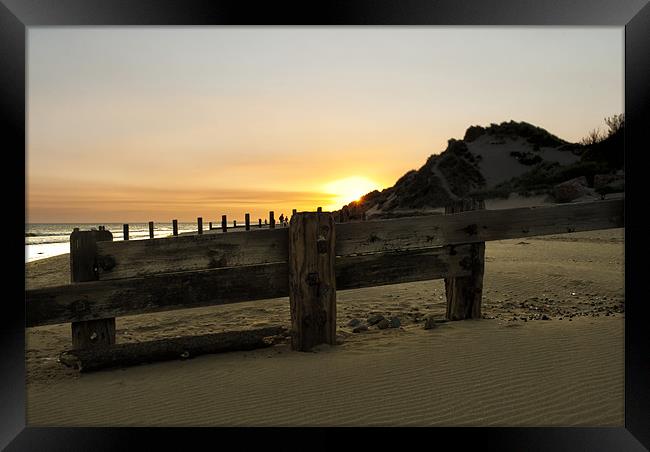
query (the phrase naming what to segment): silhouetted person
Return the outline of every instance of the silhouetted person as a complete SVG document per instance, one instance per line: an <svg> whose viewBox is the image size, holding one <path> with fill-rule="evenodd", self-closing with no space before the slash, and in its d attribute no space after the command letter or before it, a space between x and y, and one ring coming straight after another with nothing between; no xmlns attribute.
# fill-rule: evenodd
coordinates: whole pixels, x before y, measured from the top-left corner
<svg viewBox="0 0 650 452"><path fill-rule="evenodd" d="M284 225L284 214L281 214L279 218L279 220L280 224Z"/></svg>

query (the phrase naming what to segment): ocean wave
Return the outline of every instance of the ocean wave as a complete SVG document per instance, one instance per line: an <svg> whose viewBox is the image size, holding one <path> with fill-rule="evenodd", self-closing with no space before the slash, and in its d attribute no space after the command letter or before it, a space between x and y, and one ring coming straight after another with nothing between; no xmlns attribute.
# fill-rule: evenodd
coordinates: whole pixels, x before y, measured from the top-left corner
<svg viewBox="0 0 650 452"><path fill-rule="evenodd" d="M45 244L64 243L69 242L69 237L62 237L58 239L52 239L36 240L26 241L25 245L40 245Z"/></svg>
<svg viewBox="0 0 650 452"><path fill-rule="evenodd" d="M35 232L27 232L25 233L25 237L44 237L55 236L68 235L69 237L70 232L54 231L56 232L42 232L39 231Z"/></svg>

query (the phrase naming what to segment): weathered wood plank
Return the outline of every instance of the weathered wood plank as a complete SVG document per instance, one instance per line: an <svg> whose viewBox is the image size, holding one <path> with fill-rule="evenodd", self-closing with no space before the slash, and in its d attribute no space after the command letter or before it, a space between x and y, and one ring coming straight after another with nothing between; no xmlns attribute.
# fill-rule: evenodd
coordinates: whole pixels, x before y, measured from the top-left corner
<svg viewBox="0 0 650 452"><path fill-rule="evenodd" d="M288 263L283 263L268 264L179 273L170 273L137 278L101 281L30 290L26 291L26 307L27 327L68 322L76 320L89 320L103 316L124 316L145 313L281 297L288 295ZM336 288L340 290L442 278L449 275L466 276L469 245L460 245L455 247L408 251L359 256L338 257L335 262Z"/></svg>
<svg viewBox="0 0 650 452"><path fill-rule="evenodd" d="M96 252L97 243L114 240L111 232L104 229L87 231L80 231L76 227L70 236L70 259L71 269L70 276L72 284L90 281L95 281L99 279ZM114 344L116 327L114 316L100 316L90 321L71 321L71 338L73 349L86 348ZM128 225L124 225L124 231L128 240Z"/></svg>
<svg viewBox="0 0 650 452"><path fill-rule="evenodd" d="M467 212L450 215L439 215L338 224L337 232L336 255L344 255L369 253L393 250L439 246L450 244L471 243L552 234L623 227L623 199L592 202L498 210L487 210Z"/></svg>
<svg viewBox="0 0 650 452"><path fill-rule="evenodd" d="M251 330L233 331L201 335L170 338L134 343L129 343L106 346L91 349L71 350L62 352L59 357L60 362L81 372L90 372L108 368L130 366L139 364L170 360L185 359L207 354L251 350L271 346L275 342L282 339L287 332L286 328L279 326Z"/></svg>
<svg viewBox="0 0 650 452"><path fill-rule="evenodd" d="M276 262L287 262L288 250L288 231L279 229L275 230L262 229L243 234L209 234L180 236L173 239L165 238L150 240L98 243L98 255L100 280L136 277L161 273L199 270Z"/></svg>
<svg viewBox="0 0 650 452"><path fill-rule="evenodd" d="M470 275L458 277L445 277L446 302L446 318L452 320L477 319L481 318L481 310L485 256L485 242L469 244L471 257L469 261L471 271ZM445 214L453 214L468 211L485 210L485 204L483 200L461 199L446 207Z"/></svg>
<svg viewBox="0 0 650 452"><path fill-rule="evenodd" d="M76 321L81 321L145 313L240 302L252 300L275 298L288 295L288 272L286 263L271 264L177 273L169 273L136 278L91 282L27 291L26 314L28 326Z"/></svg>
<svg viewBox="0 0 650 452"><path fill-rule="evenodd" d="M291 331L292 341L291 346L293 350L308 351L318 344L336 345L336 287L334 246L335 238L334 221L330 214L303 212L292 217L289 229L289 292L292 327Z"/></svg>
<svg viewBox="0 0 650 452"><path fill-rule="evenodd" d="M441 215L337 224L336 255L346 255L441 246L447 244L474 243L486 241L550 234L623 227L623 200L610 200L597 202L528 208L466 212L452 215ZM100 259L100 270L101 279L125 278L165 272L198 270L231 266L287 261L288 253L288 230L282 228L257 230L252 234L207 234L155 239L146 241L112 242L98 244L98 252Z"/></svg>
<svg viewBox="0 0 650 452"><path fill-rule="evenodd" d="M338 257L335 264L336 276L336 286L338 290L351 289L436 279L440 279L446 276L468 276L471 272L471 260L470 251L472 245L453 245L448 247L381 253L357 256Z"/></svg>

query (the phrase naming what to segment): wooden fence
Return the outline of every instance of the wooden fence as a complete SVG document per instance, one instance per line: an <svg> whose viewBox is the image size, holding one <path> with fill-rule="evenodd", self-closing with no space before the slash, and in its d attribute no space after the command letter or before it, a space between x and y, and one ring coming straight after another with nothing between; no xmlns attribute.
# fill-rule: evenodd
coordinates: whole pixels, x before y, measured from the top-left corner
<svg viewBox="0 0 650 452"><path fill-rule="evenodd" d="M228 234L199 234L132 241L112 241L112 233L102 228L98 231L73 231L70 238L72 285L26 290L26 327L71 322L73 348L84 348L115 343L115 317L290 296L292 348L305 351L320 343L335 344L336 290L445 278L447 291L447 316L451 319L480 317L485 241L623 227L623 199L592 202L500 210L464 210L481 208L481 204L467 203L448 209L447 214L338 224L328 212L295 212L288 228L252 228L247 232Z"/></svg>

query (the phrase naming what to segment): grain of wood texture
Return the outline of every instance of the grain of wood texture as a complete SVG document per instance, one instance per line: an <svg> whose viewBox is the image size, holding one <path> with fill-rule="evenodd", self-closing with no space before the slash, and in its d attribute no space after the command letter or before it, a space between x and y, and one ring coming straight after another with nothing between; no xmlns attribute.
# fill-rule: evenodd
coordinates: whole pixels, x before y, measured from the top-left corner
<svg viewBox="0 0 650 452"><path fill-rule="evenodd" d="M241 302L245 301L280 297L288 295L288 271L286 263L271 264L177 273L160 274L146 277L92 282L27 291L26 314L28 326L90 320L144 313Z"/></svg>
<svg viewBox="0 0 650 452"><path fill-rule="evenodd" d="M289 229L289 291L292 326L292 350L310 351L315 345L324 344L336 345L336 284L334 244L335 238L334 222L331 214L304 212L292 217Z"/></svg>
<svg viewBox="0 0 650 452"><path fill-rule="evenodd" d="M109 280L31 290L26 291L27 305L26 315L28 327L95 318L100 315L123 316L145 313L279 297L288 296L288 263L276 263L243 267L234 267L194 272L162 274L140 278ZM449 275L467 275L468 245L460 245L446 249L442 247L425 250L412 250L360 256L337 257L335 262L336 288L342 290L432 279L439 279Z"/></svg>
<svg viewBox="0 0 650 452"><path fill-rule="evenodd" d="M336 255L346 255L379 252L384 251L442 246L450 244L472 243L542 235L623 227L623 199L581 203L497 210L487 210L467 212L450 215L438 215L337 224Z"/></svg>
<svg viewBox="0 0 650 452"><path fill-rule="evenodd" d="M79 349L92 348L96 346L100 346L110 344L115 344L116 340L116 328L115 317L107 318L95 320L71 322L71 330L73 349Z"/></svg>
<svg viewBox="0 0 650 452"><path fill-rule="evenodd" d="M485 242L469 244L470 258L468 267L472 270L468 276L445 277L446 301L446 319L453 320L476 319L481 318L481 309L484 268ZM479 211L485 209L485 204L483 200L461 199L444 208L446 215L454 214L466 211Z"/></svg>
<svg viewBox="0 0 650 452"><path fill-rule="evenodd" d="M336 255L362 254L375 252L443 246L447 243L468 243L566 232L618 227L622 226L622 200L545 207L469 212L452 215L439 215L402 219L370 221L337 225ZM288 254L288 237L285 228L257 231L253 234L226 234L209 234L156 239L152 241L115 242L98 244L101 279L124 278L164 272L197 270L230 266L286 261Z"/></svg>
<svg viewBox="0 0 650 452"><path fill-rule="evenodd" d="M97 244L97 250L100 276L102 280L137 277L161 273L211 269L233 266L259 264L275 262L288 262L288 235L286 230L279 229L273 230L263 229L252 230L248 233L190 235L173 238L161 238L150 240L123 242L109 242Z"/></svg>
<svg viewBox="0 0 650 452"><path fill-rule="evenodd" d="M471 274L471 251L472 245L453 245L449 247L441 247L429 249L401 251L355 256L338 257L335 262L336 280L336 287L340 290L402 283L443 278L447 276L467 276Z"/></svg>
<svg viewBox="0 0 650 452"><path fill-rule="evenodd" d="M70 246L71 282L74 284L99 280L98 265L96 255L98 242L114 240L111 232L104 229L88 231L79 231L76 227L70 236ZM100 316L91 321L71 321L71 335L73 349L115 344L115 318L111 316ZM125 230L128 239L128 224Z"/></svg>
<svg viewBox="0 0 650 452"><path fill-rule="evenodd" d="M146 363L170 360L185 359L207 354L251 350L271 346L275 342L281 340L287 332L286 328L279 326L251 330L233 331L218 333L164 339L134 343L129 343L106 346L91 349L71 350L62 352L59 356L60 362L81 372L90 372L108 368L129 366Z"/></svg>

